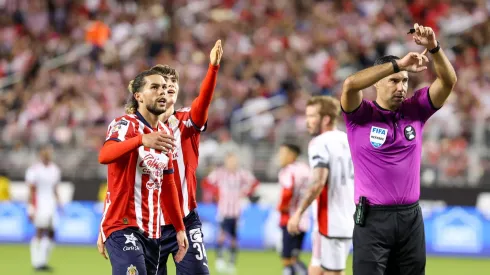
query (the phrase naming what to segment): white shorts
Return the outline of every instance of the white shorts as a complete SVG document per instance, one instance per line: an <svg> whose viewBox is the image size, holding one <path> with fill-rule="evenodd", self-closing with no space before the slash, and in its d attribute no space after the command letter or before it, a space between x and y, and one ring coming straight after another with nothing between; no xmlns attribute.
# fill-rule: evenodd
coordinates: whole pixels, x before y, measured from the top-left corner
<svg viewBox="0 0 490 275"><path fill-rule="evenodd" d="M344 239L328 238L324 236L320 236L321 240L321 265L323 269L330 271L341 271L346 269L346 264L347 260L352 244L352 239Z"/></svg>
<svg viewBox="0 0 490 275"><path fill-rule="evenodd" d="M318 230L314 230L311 235L312 243L312 255L311 259L310 266L319 267L321 266L321 236Z"/></svg>
<svg viewBox="0 0 490 275"><path fill-rule="evenodd" d="M37 228L44 229L50 229L54 228L53 220L54 216L54 212L48 211L36 211L33 222L35 227Z"/></svg>

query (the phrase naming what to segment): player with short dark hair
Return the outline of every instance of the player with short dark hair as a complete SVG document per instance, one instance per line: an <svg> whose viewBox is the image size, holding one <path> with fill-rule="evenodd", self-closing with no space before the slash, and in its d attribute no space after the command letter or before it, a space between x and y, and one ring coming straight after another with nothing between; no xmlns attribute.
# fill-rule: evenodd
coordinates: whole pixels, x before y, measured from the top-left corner
<svg viewBox="0 0 490 275"><path fill-rule="evenodd" d="M127 110L128 114L117 118L110 123L107 133L106 140L99 154L99 163L108 165L108 187L101 226L101 238L108 252L112 267L112 274L116 275L135 274L156 274L159 260L160 216L163 209L176 229L179 246L179 252L175 257L175 261L181 261L186 253L188 244L179 204L178 192L174 182L172 155L165 140L173 133L165 124L159 121L159 116L166 111L166 82L162 75L155 71L149 70L138 74L128 87L132 96L128 103ZM104 247L99 246L99 252L104 253Z"/></svg>
<svg viewBox="0 0 490 275"><path fill-rule="evenodd" d="M54 245L54 237L55 235L53 221L57 205L60 206L61 204L57 189L59 183L61 179L61 172L58 166L53 162L52 157L53 152L51 146L45 145L40 148L39 153L40 161L29 167L26 172L25 180L29 187L28 210L29 218L33 223L36 229L35 235L31 241L31 261L34 268L40 271L47 271L53 269L47 265L49 258Z"/></svg>
<svg viewBox="0 0 490 275"><path fill-rule="evenodd" d="M351 75L344 82L341 100L355 171L355 199L357 204L353 242L354 246L353 269L354 275L380 275L385 274L418 275L425 274L426 256L424 226L421 208L418 203L420 195L420 169L422 145L422 134L425 122L443 105L456 83L457 79L454 69L441 48L433 29L415 24L414 42L426 48L422 54L412 52L401 58L390 56L383 57L377 60L374 66ZM418 73L426 70L428 59L425 55L428 50L431 54L437 78L430 86L415 91L413 97L407 98L409 72ZM362 90L373 85L376 89L378 95L375 101L363 100Z"/></svg>
<svg viewBox="0 0 490 275"><path fill-rule="evenodd" d="M278 175L279 183L282 189L280 201L278 207L280 214L280 226L282 230L282 251L281 256L284 268L283 274L307 274L307 269L305 264L298 258L301 251L305 234L308 230L310 226L309 215L303 215L299 225L299 229L300 233L295 235L290 234L287 230L287 224L290 218L298 208L301 198L307 190L310 176L310 169L308 165L298 160L301 150L296 144L285 143L280 146L278 154L281 168Z"/></svg>
<svg viewBox="0 0 490 275"><path fill-rule="evenodd" d="M173 151L173 161L175 172L174 176L179 196L180 206L190 245L188 252L180 263L176 263L177 274L209 274L206 252L201 229L202 225L197 210L196 187L197 189L196 172L198 164L200 135L206 128L208 113L217 79L219 65L223 52L221 40L218 40L211 51L210 56L210 62L207 73L201 85L199 96L193 101L191 106L175 110L175 106L179 92L179 74L175 69L167 65L156 65L152 69L162 74L167 83L166 98L167 110L158 118L173 130L176 145ZM162 225L161 249L158 274L167 275L167 260L170 254L177 254L178 248L175 229L168 219L167 214L163 212L161 225Z"/></svg>

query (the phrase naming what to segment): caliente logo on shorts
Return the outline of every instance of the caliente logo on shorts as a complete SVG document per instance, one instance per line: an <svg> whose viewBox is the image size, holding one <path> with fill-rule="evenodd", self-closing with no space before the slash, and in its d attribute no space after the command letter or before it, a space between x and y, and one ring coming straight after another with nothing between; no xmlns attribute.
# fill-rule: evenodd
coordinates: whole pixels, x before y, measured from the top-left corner
<svg viewBox="0 0 490 275"><path fill-rule="evenodd" d="M385 143L387 134L388 133L388 129L372 126L370 133L370 141L373 146L373 147L378 148L382 146Z"/></svg>

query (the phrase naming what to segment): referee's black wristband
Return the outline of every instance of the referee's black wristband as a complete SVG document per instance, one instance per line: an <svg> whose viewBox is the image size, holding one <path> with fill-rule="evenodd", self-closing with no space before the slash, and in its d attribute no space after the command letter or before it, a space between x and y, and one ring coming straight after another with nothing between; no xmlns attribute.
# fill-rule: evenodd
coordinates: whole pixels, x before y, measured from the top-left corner
<svg viewBox="0 0 490 275"><path fill-rule="evenodd" d="M396 61L397 60L391 60L392 66L393 64L394 73L396 73L400 72L400 69Z"/></svg>
<svg viewBox="0 0 490 275"><path fill-rule="evenodd" d="M437 46L434 48L428 51L431 53L432 54L433 54L437 53L440 49L440 44L438 40L437 42Z"/></svg>

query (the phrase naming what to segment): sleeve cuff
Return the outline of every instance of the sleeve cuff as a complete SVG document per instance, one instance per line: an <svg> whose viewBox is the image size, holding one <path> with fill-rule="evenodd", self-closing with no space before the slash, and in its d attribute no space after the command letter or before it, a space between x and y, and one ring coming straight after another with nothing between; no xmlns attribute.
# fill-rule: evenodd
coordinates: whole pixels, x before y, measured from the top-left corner
<svg viewBox="0 0 490 275"><path fill-rule="evenodd" d="M198 127L194 122L195 121L193 121L191 116L189 116L190 122L191 122L193 127L199 132L205 132L207 128L207 120L202 127Z"/></svg>
<svg viewBox="0 0 490 275"><path fill-rule="evenodd" d="M442 106L438 108L437 108L434 106L430 96L430 91L429 93L430 88L430 86L427 90L427 97L430 105L432 109L437 111L438 110L442 107Z"/></svg>
<svg viewBox="0 0 490 275"><path fill-rule="evenodd" d="M314 166L313 168L329 168L329 165L327 163L323 163L321 162L315 165Z"/></svg>
<svg viewBox="0 0 490 275"><path fill-rule="evenodd" d="M107 139L104 143L108 141L114 141L121 142L121 140L117 138L111 138Z"/></svg>
<svg viewBox="0 0 490 275"><path fill-rule="evenodd" d="M361 103L357 108L356 108L352 111L351 112L347 112L343 109L342 104L340 104L341 110L343 113L348 114L352 114L356 112L358 110L359 110L362 104L362 100Z"/></svg>
<svg viewBox="0 0 490 275"><path fill-rule="evenodd" d="M215 71L218 71L220 67L219 63L218 65L212 65L210 62L209 67L209 69L211 69Z"/></svg>

